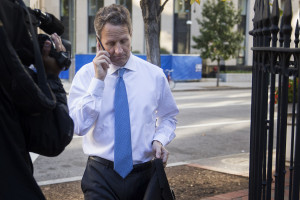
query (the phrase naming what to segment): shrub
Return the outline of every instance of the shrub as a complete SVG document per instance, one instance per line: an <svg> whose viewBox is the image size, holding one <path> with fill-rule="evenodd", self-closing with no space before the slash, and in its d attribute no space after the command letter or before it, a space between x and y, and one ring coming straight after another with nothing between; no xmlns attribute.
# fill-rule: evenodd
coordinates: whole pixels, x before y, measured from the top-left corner
<svg viewBox="0 0 300 200"><path fill-rule="evenodd" d="M293 91L294 83L292 79L289 79L288 92L288 103L292 103L293 101ZM278 88L276 88L275 93L275 104L279 103L278 102L278 97L279 91L278 93ZM296 79L296 101L297 103L298 89L298 79Z"/></svg>

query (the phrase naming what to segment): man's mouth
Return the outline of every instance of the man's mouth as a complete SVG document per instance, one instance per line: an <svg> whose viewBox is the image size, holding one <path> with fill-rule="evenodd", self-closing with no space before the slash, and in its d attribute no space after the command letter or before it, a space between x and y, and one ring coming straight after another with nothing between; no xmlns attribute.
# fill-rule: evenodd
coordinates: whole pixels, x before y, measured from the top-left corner
<svg viewBox="0 0 300 200"><path fill-rule="evenodd" d="M124 58L124 56L117 56L112 58L114 59L112 60L119 60Z"/></svg>

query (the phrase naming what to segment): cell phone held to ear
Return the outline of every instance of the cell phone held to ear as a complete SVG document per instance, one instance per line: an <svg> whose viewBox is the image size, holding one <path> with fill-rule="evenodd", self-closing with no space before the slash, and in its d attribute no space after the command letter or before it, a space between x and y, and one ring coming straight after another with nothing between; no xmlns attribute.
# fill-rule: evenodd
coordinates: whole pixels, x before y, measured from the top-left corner
<svg viewBox="0 0 300 200"><path fill-rule="evenodd" d="M104 48L102 43L99 37L97 36L96 36L101 47L104 51L106 51L105 48Z"/></svg>

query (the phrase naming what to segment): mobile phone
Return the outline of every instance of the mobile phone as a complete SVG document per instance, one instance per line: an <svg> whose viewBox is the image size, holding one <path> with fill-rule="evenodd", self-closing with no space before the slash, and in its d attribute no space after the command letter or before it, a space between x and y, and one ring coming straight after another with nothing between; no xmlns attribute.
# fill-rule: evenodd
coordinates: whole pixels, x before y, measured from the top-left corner
<svg viewBox="0 0 300 200"><path fill-rule="evenodd" d="M96 36L100 44L100 45L104 51L106 51L105 48L104 48L102 43L99 37L97 36Z"/></svg>

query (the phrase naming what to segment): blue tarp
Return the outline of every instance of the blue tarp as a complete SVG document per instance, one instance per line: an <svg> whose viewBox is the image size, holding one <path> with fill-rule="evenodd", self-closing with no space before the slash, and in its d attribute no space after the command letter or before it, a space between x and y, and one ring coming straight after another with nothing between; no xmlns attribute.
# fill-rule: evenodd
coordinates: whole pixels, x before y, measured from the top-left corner
<svg viewBox="0 0 300 200"><path fill-rule="evenodd" d="M201 60L200 56L183 56L175 55L177 56L172 56L172 64L173 74L172 76L174 80L182 80L180 81L189 80L200 80L202 77L202 58Z"/></svg>
<svg viewBox="0 0 300 200"><path fill-rule="evenodd" d="M172 79L176 81L198 80L202 79L202 60L199 56L189 55L161 55L161 66L164 71L167 69L173 69L172 75ZM146 60L146 56L144 55L136 55L139 57L145 60Z"/></svg>
<svg viewBox="0 0 300 200"><path fill-rule="evenodd" d="M62 71L59 75L60 78L63 79L69 79L69 70L65 71Z"/></svg>
<svg viewBox="0 0 300 200"><path fill-rule="evenodd" d="M199 56L195 55L161 55L161 63L162 69L173 69L172 76L173 80L178 81L196 80L200 80L202 77L202 60ZM76 55L75 56L75 73L84 65L92 61L95 56L94 54L78 54ZM60 75L60 77L64 79L68 79L69 75L69 71L63 71ZM146 55L135 55L142 59L146 60Z"/></svg>

